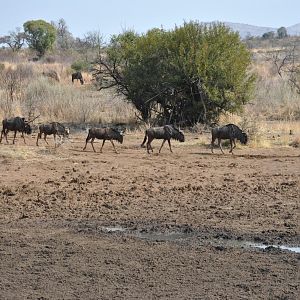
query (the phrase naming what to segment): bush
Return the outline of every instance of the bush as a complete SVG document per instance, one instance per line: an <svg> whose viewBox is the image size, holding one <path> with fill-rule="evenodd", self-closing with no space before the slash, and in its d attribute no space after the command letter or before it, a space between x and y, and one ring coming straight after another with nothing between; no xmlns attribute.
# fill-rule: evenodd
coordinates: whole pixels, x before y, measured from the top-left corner
<svg viewBox="0 0 300 300"><path fill-rule="evenodd" d="M198 122L205 123L215 122L223 112L235 112L241 110L243 105L248 102L253 87L254 77L247 72L251 62L251 57L249 52L241 41L238 34L221 24L215 24L211 26L205 26L196 22L190 22L169 31L154 29L141 36L131 31L129 31L117 36L113 36L105 54L99 59L95 78L98 82L100 89L114 87L132 103L140 113L143 120L148 121L154 119L163 124L174 123L191 126Z"/></svg>
<svg viewBox="0 0 300 300"><path fill-rule="evenodd" d="M47 50L51 50L55 41L56 37L56 31L55 27L43 20L33 20L31 21L27 21L27 22L23 24L24 30L26 35L26 39L28 44L30 48L36 51L37 51L37 55L40 57L44 56Z"/></svg>
<svg viewBox="0 0 300 300"><path fill-rule="evenodd" d="M83 71L88 71L90 67L90 64L88 62L81 60L77 61L76 61L72 63L71 67L74 71L78 72Z"/></svg>

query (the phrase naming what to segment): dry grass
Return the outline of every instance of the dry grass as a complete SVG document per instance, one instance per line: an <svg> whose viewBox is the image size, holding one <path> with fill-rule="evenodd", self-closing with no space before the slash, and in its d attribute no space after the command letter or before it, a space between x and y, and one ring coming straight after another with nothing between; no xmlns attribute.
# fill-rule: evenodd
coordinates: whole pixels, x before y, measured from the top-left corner
<svg viewBox="0 0 300 300"><path fill-rule="evenodd" d="M33 72L28 84L22 87L22 98L12 102L7 100L4 90L0 90L0 118L21 115L26 116L41 115L35 124L52 121L90 125L114 123L136 124L135 110L133 106L120 97L116 97L112 92L105 90L100 92L95 90L92 84L91 74L82 72L86 83L82 86L77 82L71 84L71 76L72 70L68 64L58 63L28 62L21 57L15 62L4 61L5 69L15 69L20 66ZM254 96L250 104L245 107L245 112L239 115L226 114L221 117L220 124L234 123L244 129L249 135L249 147L261 147L266 148L280 146L288 146L300 136L300 114L300 95L294 92L287 83L278 76L273 66L265 60L265 51L255 51L255 59L251 71L259 75ZM186 145L208 145L210 141L210 134L199 134L198 138L187 139ZM40 74L50 70L56 71L61 79L60 84ZM148 125L144 124L129 131L133 133L142 133Z"/></svg>
<svg viewBox="0 0 300 300"><path fill-rule="evenodd" d="M40 118L36 121L39 123L52 121L56 121L72 123L89 123L93 124L106 123L126 123L135 122L134 108L128 103L108 92L100 92L96 91L91 83L91 74L83 73L86 84L82 86L78 81L72 84L70 75L73 71L67 66L56 63L49 64L28 62L19 64L5 62L5 69L15 69L21 66L25 70L31 70L31 74L30 78L25 78L29 83L22 86L22 94L13 101L7 98L6 91L0 88L0 119L13 116L21 115L29 118L40 114ZM51 70L57 72L61 79L59 83L50 78L44 77L42 73Z"/></svg>
<svg viewBox="0 0 300 300"><path fill-rule="evenodd" d="M296 147L294 148L299 148L300 146L300 136L298 137L296 137L293 141L289 143L289 146Z"/></svg>
<svg viewBox="0 0 300 300"><path fill-rule="evenodd" d="M36 157L36 152L32 150L27 147L19 147L21 146L16 147L12 147L6 146L8 147L0 147L0 157L4 159L16 159L23 160Z"/></svg>

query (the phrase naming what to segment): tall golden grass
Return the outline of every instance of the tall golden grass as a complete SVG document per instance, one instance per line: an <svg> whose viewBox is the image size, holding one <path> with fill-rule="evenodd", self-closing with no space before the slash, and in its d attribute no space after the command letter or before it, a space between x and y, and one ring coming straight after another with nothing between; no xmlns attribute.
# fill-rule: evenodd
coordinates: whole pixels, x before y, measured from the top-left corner
<svg viewBox="0 0 300 300"><path fill-rule="evenodd" d="M28 117L35 115L40 115L39 122L52 121L57 121L73 123L109 123L113 122L120 123L132 122L135 117L133 106L116 96L111 92L105 91L97 92L91 83L91 75L83 72L85 83L82 87L79 82L71 83L71 68L61 64L55 63L49 64L29 62L18 64L4 62L5 68L14 70L19 66L33 70L33 75L23 89L21 98L14 101L10 101L4 91L5 90L0 88L0 119L17 115L22 115ZM61 79L59 83L52 79L41 74L50 70L56 71Z"/></svg>

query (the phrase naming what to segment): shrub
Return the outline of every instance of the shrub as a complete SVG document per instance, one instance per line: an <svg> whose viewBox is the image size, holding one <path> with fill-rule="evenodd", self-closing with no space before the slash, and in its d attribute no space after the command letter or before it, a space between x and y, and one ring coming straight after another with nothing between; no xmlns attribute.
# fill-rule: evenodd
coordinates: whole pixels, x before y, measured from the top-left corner
<svg viewBox="0 0 300 300"><path fill-rule="evenodd" d="M105 54L100 57L96 66L95 78L98 82L100 90L113 87L136 107L144 121L148 121L154 118L160 123L176 123L190 126L198 122L207 123L216 121L223 112L235 112L241 110L243 105L248 102L252 90L254 79L248 72L251 61L251 57L249 52L241 41L238 34L221 24L215 24L211 26L205 26L196 22L190 22L167 32L161 29L152 29L142 36L130 31L126 32L117 36L113 36Z"/></svg>
<svg viewBox="0 0 300 300"><path fill-rule="evenodd" d="M88 62L81 60L77 61L76 61L72 63L71 67L74 71L78 72L83 71L87 71L89 70L90 64Z"/></svg>
<svg viewBox="0 0 300 300"><path fill-rule="evenodd" d="M41 57L45 54L47 50L51 50L55 41L56 37L56 31L55 27L43 20L34 20L30 21L25 22L23 25L26 36L26 39L28 44L30 48L35 50L36 51L37 51L38 56Z"/></svg>

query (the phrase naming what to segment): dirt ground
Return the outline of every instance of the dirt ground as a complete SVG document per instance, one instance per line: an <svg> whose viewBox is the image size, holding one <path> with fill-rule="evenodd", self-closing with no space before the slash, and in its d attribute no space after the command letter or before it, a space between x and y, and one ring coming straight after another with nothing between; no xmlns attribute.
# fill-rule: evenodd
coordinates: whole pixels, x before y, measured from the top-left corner
<svg viewBox="0 0 300 300"><path fill-rule="evenodd" d="M212 155L207 146L201 145L195 134L187 134L186 143L173 142L173 155L165 144L161 154L157 153L161 141L153 141L154 154L149 155L139 146L143 138L142 134L126 134L123 145L115 144L120 154L115 154L110 143L105 144L102 154L93 152L90 144L83 153L85 133L78 134L55 150L51 136L47 147L41 140L39 148L35 146L35 140L27 137L27 145L19 138L15 145L0 144L0 299L299 299L299 266L300 254L271 247L264 250L250 247L248 242L275 245L299 246L300 149L290 147L267 149L253 149L241 146L234 154L221 155L218 149ZM100 149L100 143L95 143L96 149Z"/></svg>

